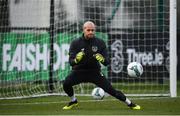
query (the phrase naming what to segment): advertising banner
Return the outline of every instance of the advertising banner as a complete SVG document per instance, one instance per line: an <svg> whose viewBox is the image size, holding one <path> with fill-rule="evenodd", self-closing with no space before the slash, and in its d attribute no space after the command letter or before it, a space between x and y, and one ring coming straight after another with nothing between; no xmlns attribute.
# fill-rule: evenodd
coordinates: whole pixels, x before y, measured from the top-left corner
<svg viewBox="0 0 180 116"><path fill-rule="evenodd" d="M110 34L109 46L111 51L111 65L109 71L109 76L112 78L120 78L127 77L127 66L130 62L134 62L135 61L141 63L144 69L144 72L142 76L142 79L146 79L169 78L169 36L168 34L156 33L153 33L149 34Z"/></svg>
<svg viewBox="0 0 180 116"><path fill-rule="evenodd" d="M10 33L6 33L4 34L0 34L0 46L1 44L0 51L0 68L1 72L0 76L1 76L0 80L2 81L17 80L27 81L36 80L48 80L49 78L49 66L50 60L49 62L50 48L50 38L48 33L40 34L28 33L24 34ZM64 80L71 68L68 62L69 57L68 54L70 44L71 40L81 36L81 33L74 33L70 34L66 33L61 33L56 36L54 44L54 61L53 65L54 73L54 78L58 80ZM107 43L108 38L107 34L101 33L96 33L97 37L104 39ZM107 69L103 67L103 71L107 76Z"/></svg>

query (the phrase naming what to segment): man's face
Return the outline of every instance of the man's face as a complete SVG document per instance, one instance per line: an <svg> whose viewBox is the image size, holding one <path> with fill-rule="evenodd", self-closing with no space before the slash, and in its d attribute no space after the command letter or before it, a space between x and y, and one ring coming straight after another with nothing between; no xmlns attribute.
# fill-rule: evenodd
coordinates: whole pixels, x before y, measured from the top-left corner
<svg viewBox="0 0 180 116"><path fill-rule="evenodd" d="M90 24L85 25L83 31L85 39L88 39L86 40L93 38L95 34L95 25L94 25L90 23Z"/></svg>

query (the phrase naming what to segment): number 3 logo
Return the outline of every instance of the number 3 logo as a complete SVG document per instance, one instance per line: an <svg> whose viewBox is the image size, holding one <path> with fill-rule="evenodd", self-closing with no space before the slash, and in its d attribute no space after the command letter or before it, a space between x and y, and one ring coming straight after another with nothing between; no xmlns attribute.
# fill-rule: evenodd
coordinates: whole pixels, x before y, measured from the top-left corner
<svg viewBox="0 0 180 116"><path fill-rule="evenodd" d="M112 72L116 73L120 73L122 71L124 63L124 58L122 53L123 51L123 46L122 41L118 40L116 40L116 41L112 43L111 48L112 53L111 64L111 68Z"/></svg>

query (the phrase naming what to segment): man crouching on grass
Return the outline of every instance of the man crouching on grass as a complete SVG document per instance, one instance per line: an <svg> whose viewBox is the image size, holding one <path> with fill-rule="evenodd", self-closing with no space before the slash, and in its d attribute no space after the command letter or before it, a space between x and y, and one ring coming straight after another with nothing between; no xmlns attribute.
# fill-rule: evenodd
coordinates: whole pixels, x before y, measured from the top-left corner
<svg viewBox="0 0 180 116"><path fill-rule="evenodd" d="M127 104L128 107L135 110L140 110L141 108L139 105L135 104L126 97L121 91L114 89L110 83L104 76L101 72L101 68L100 64L102 64L106 67L109 63L107 49L104 41L101 39L95 37L95 25L92 21L88 21L84 23L83 28L83 34L80 38L76 39L73 40L70 46L69 53L69 62L72 67L72 71L71 72L67 77L64 82L63 87L64 90L71 99L71 100L67 105L62 108L65 110L71 109L74 107L78 105L78 103L77 99L74 94L73 87L75 85L82 83L86 83L88 82L93 83L97 86L102 88L105 92L109 93L110 95Z"/></svg>

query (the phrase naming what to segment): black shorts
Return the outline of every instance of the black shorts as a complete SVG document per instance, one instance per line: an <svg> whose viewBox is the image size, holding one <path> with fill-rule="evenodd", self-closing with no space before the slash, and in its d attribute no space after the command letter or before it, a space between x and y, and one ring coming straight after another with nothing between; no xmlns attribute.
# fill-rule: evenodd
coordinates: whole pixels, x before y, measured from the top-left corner
<svg viewBox="0 0 180 116"><path fill-rule="evenodd" d="M104 76L100 71L92 71L86 70L84 71L72 71L67 77L64 82L63 86L66 93L68 93L69 96L72 96L74 94L73 91L72 86L82 83L88 83L86 82L93 83L97 86L100 87L106 92L113 96L122 101L125 101L126 99L125 95L120 91L115 90L110 83Z"/></svg>
<svg viewBox="0 0 180 116"><path fill-rule="evenodd" d="M92 70L94 71L90 70L91 71L87 70L79 71L80 70L76 71L78 70L73 70L67 77L65 80L66 84L67 82L69 86L73 86L81 83L85 83L90 82L88 83L93 83L97 86L102 88L107 92L110 90L108 89L112 89L112 85L110 83L100 71Z"/></svg>

